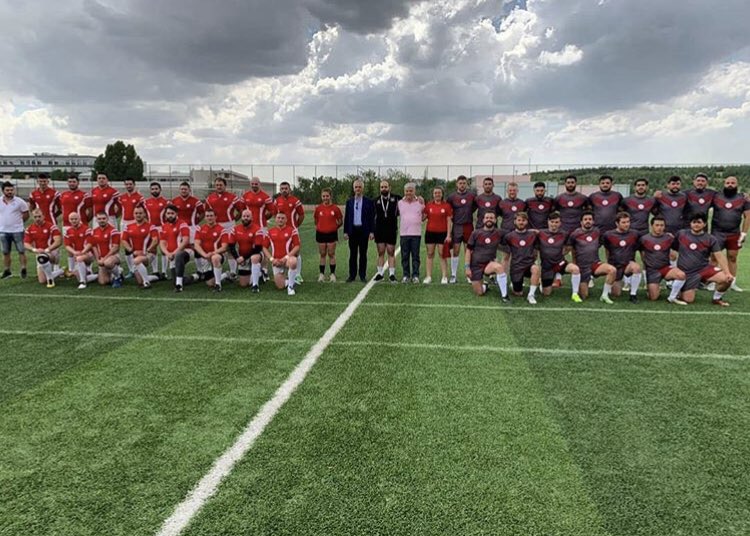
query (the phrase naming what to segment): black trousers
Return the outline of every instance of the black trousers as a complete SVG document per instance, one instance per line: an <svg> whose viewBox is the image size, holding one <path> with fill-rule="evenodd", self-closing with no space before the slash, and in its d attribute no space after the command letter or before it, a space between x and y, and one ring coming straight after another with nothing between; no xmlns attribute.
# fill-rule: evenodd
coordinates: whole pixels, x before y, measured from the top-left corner
<svg viewBox="0 0 750 536"><path fill-rule="evenodd" d="M349 260L349 278L352 279L356 278L358 269L360 278L366 278L367 264L367 253L369 238L362 227L353 227L352 233L349 237L349 249L350 253Z"/></svg>

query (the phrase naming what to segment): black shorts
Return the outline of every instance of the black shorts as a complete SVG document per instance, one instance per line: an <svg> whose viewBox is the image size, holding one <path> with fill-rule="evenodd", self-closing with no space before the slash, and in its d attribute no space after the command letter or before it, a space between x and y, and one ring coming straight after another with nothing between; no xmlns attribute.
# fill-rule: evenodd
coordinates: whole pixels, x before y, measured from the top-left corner
<svg viewBox="0 0 750 536"><path fill-rule="evenodd" d="M564 260L560 262L550 265L542 264L541 277L542 287L545 288L551 287L554 281L556 274L564 274L568 264L568 262Z"/></svg>
<svg viewBox="0 0 750 536"><path fill-rule="evenodd" d="M320 244L326 244L331 243L338 242L338 235L337 231L326 233L316 231L316 242Z"/></svg>
<svg viewBox="0 0 750 536"><path fill-rule="evenodd" d="M447 236L447 232L435 232L425 231L425 244L443 244Z"/></svg>
<svg viewBox="0 0 750 536"><path fill-rule="evenodd" d="M480 282L484 280L485 270L489 263L482 263L478 264L470 263L470 270L471 274L470 279L471 282Z"/></svg>
<svg viewBox="0 0 750 536"><path fill-rule="evenodd" d="M531 277L532 265L516 267L511 266L510 268L511 282L513 286L514 291L519 292L523 287L523 280Z"/></svg>
<svg viewBox="0 0 750 536"><path fill-rule="evenodd" d="M395 246L397 242L398 229L394 226L380 226L376 228L374 234L374 240L376 244L386 244Z"/></svg>

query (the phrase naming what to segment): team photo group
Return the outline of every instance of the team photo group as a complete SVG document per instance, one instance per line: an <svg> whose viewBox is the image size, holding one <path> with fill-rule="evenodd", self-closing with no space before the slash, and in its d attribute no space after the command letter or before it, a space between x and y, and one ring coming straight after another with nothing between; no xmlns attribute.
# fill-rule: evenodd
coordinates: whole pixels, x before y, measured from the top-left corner
<svg viewBox="0 0 750 536"><path fill-rule="evenodd" d="M659 300L664 286L667 301L680 306L694 302L697 289L708 289L713 303L726 308L725 291L743 291L736 283L738 255L750 227L750 200L738 190L737 177L726 177L721 190L708 189L708 176L699 173L688 190L677 175L650 195L646 178L635 180L628 198L615 191L612 176L600 176L597 190L587 196L580 192L576 176L565 177L561 194L548 197L544 181L533 184L533 197L520 200L518 183L507 183L504 197L496 194L494 180L487 176L473 191L466 176L457 177L455 191L448 194L440 187L434 188L429 199L417 195L417 184L407 182L402 195L392 192L388 181L380 181L380 194L374 200L363 195L364 183L357 179L343 211L333 202L331 190L323 189L319 203L312 211L319 257L319 282L336 282L337 243L345 240L349 250L347 282L368 281L367 258L371 242L378 255L375 281L400 282L396 274L396 255L401 255L401 283L431 284L435 258L439 262L441 284L454 284L465 277L477 296L495 287L503 303L516 296L536 305L538 296L563 291L562 275L570 275L570 299L577 304L588 298L596 278L604 278L599 299L608 304L623 294L636 304L643 284L648 300ZM70 175L63 193L51 188L48 176L41 173L27 201L16 195L14 184L5 181L0 209L0 236L4 258L3 280L12 276L12 249L18 253L21 278L28 276L27 252L33 254L38 282L52 289L57 278L76 278L81 291L93 282L118 288L129 278L146 290L158 281L170 280L176 292L201 281L219 293L228 281L257 293L266 280L293 296L302 280L301 227L307 213L288 182L282 182L274 198L262 190L259 178L250 180L250 189L239 196L229 191L223 178L214 179L214 190L203 200L193 195L189 182L182 182L174 199L163 197L160 183L150 182L148 196L137 191L135 180L125 180L123 193L113 188L105 174L99 174L91 191L80 190L78 176ZM425 245L426 271L421 274L422 241ZM63 253L68 265L62 268Z"/></svg>

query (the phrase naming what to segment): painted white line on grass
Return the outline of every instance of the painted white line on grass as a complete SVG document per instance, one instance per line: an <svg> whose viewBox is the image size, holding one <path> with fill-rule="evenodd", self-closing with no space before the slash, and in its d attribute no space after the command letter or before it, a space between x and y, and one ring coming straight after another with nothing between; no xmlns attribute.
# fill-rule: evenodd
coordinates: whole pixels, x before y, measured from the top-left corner
<svg viewBox="0 0 750 536"><path fill-rule="evenodd" d="M167 341L226 342L250 344L254 343L267 344L284 343L307 344L316 342L312 339L266 338L198 335L182 334L178 335L172 334L160 334L126 333L90 331L20 330L0 329L0 334L7 335L63 337L82 338L106 338L125 339Z"/></svg>
<svg viewBox="0 0 750 536"><path fill-rule="evenodd" d="M499 303L495 305L484 305L444 303L416 303L386 302L368 302L362 305L366 307L400 307L411 308L444 309L490 310L499 312L506 311L543 312L597 313L602 314L633 314L640 315L644 314L665 315L689 315L712 316L750 316L750 312L736 311L724 309L712 311L696 310L683 306L673 306L674 308L667 310L653 310L641 308L634 306L630 308L605 308L579 307L573 304L568 307L550 306L506 306Z"/></svg>
<svg viewBox="0 0 750 536"><path fill-rule="evenodd" d="M185 499L177 506L171 516L166 520L156 536L177 536L185 529L204 505L216 492L223 479L230 473L234 466L245 454L302 382L325 350L364 300L375 284L375 279L371 279L310 350L275 393L271 399L263 405L259 411L248 424L232 446L216 459L210 470L189 493ZM400 248L395 253L399 254Z"/></svg>
<svg viewBox="0 0 750 536"><path fill-rule="evenodd" d="M349 301L316 301L293 299L273 299L253 298L249 297L245 299L235 298L226 298L222 296L211 298L187 297L161 297L141 295L133 296L76 294L38 293L7 293L0 294L0 298L5 297L51 299L70 299L118 301L182 302L196 302L217 304L224 303L240 303L247 306L271 304L325 306L347 305Z"/></svg>
<svg viewBox="0 0 750 536"><path fill-rule="evenodd" d="M750 355L742 354L700 353L666 352L652 352L621 350L602 350L559 348L518 347L459 345L421 343L370 341L340 341L331 343L335 346L355 347L364 346L370 346L389 347L397 349L427 349L453 351L486 352L497 353L528 353L550 355L564 355L605 356L650 357L663 358L704 358L720 360L750 360Z"/></svg>

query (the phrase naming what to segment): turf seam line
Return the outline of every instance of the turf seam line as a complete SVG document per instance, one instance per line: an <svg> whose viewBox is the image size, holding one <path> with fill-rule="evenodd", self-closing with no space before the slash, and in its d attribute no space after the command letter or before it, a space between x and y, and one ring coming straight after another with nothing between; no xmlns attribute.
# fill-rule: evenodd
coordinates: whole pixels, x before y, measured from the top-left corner
<svg viewBox="0 0 750 536"><path fill-rule="evenodd" d="M192 341L250 343L257 342L263 344L267 343L271 344L278 343L309 344L316 341L312 339L266 338L259 338L180 334L182 335L149 333L126 333L91 331L66 331L44 330L22 330L0 329L0 334L5 335L38 336L61 336L81 338L86 337L114 338L146 340Z"/></svg>
<svg viewBox="0 0 750 536"><path fill-rule="evenodd" d="M171 516L165 520L156 536L177 536L185 529L206 503L216 492L223 479L230 473L236 463L241 460L267 426L303 381L318 359L364 300L376 282L371 279L308 352L283 383L276 391L271 399L264 404L235 441L213 464L209 471L177 506ZM395 252L398 255L400 248Z"/></svg>

